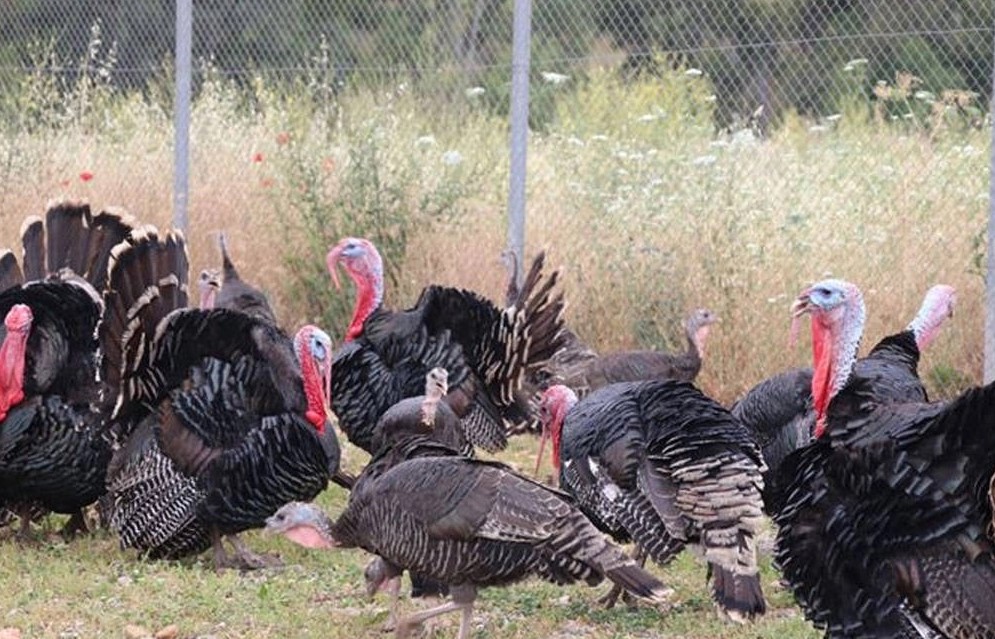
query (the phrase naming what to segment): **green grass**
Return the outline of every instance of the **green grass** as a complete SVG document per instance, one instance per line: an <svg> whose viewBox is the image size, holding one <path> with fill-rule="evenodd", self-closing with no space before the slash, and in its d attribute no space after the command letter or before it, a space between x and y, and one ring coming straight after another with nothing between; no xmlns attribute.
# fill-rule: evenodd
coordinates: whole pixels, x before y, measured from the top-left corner
<svg viewBox="0 0 995 639"><path fill-rule="evenodd" d="M125 637L125 627L135 624L152 632L176 624L180 637L255 638L310 637L335 639L379 636L387 615L387 597L382 594L371 602L364 594L362 572L370 556L360 550L306 550L281 539L253 531L244 537L253 549L279 553L286 566L242 574L233 571L215 574L208 552L195 560L179 562L148 562L118 548L116 540L105 529L67 544L55 540L60 518L50 517L37 537L48 541L22 547L7 534L0 541L0 572L3 576L3 595L0 599L0 628L18 628L24 638ZM753 639L797 639L820 636L806 622L764 557L762 579L770 610L765 617L750 625L738 626L719 619L706 589L704 565L687 551L665 568L649 567L676 591L666 610L642 605L632 612L622 605L606 611L595 600L607 591L608 585L560 587L533 579L508 587L482 590L478 602L473 636L524 639L576 638L602 639L647 637ZM527 436L514 439L508 452L500 456L523 469L532 467L536 440ZM457 633L458 615L446 615L431 625L430 637L451 638ZM332 515L342 507L345 492L332 485L318 500ZM362 451L348 447L348 466L356 470L365 459ZM431 600L413 602L402 595L403 612L431 605ZM407 578L402 593L409 592Z"/></svg>

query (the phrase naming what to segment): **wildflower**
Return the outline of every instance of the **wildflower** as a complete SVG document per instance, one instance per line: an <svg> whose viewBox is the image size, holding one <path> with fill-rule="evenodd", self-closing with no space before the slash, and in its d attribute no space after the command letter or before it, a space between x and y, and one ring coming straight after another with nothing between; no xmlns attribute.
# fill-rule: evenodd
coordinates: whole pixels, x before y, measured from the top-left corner
<svg viewBox="0 0 995 639"><path fill-rule="evenodd" d="M544 81L550 84L557 85L563 84L570 80L570 76L553 72L541 72L541 76Z"/></svg>
<svg viewBox="0 0 995 639"><path fill-rule="evenodd" d="M705 166L710 165L716 162L717 157L713 155L706 155L695 158L691 163L696 166Z"/></svg>
<svg viewBox="0 0 995 639"><path fill-rule="evenodd" d="M844 71L849 72L854 70L859 66L867 65L869 61L865 58L856 58L858 59L853 59L847 62L843 68Z"/></svg>
<svg viewBox="0 0 995 639"><path fill-rule="evenodd" d="M455 150L450 150L445 152L442 156L442 160L446 165L453 166L460 164L462 162L463 158L460 152Z"/></svg>
<svg viewBox="0 0 995 639"><path fill-rule="evenodd" d="M281 146L288 144L290 140L290 135L287 131L282 131L277 134L276 139L276 143Z"/></svg>
<svg viewBox="0 0 995 639"><path fill-rule="evenodd" d="M685 70L684 75L691 77L698 77L703 75L703 71L699 69L691 67Z"/></svg>
<svg viewBox="0 0 995 639"><path fill-rule="evenodd" d="M475 86L465 90L465 95L469 98L471 98L482 95L486 92L485 88L479 86Z"/></svg>
<svg viewBox="0 0 995 639"><path fill-rule="evenodd" d="M430 135L422 136L416 139L414 144L416 148L422 148L436 145L436 139Z"/></svg>
<svg viewBox="0 0 995 639"><path fill-rule="evenodd" d="M82 171L79 175L80 180L84 182L88 182L93 179L94 175L91 171Z"/></svg>
<svg viewBox="0 0 995 639"><path fill-rule="evenodd" d="M836 113L826 116L825 119L826 121L833 122L840 120L842 118L842 114Z"/></svg>
<svg viewBox="0 0 995 639"><path fill-rule="evenodd" d="M264 157L262 153L261 152L257 152L252 155L251 160L252 163L261 163L264 161Z"/></svg>

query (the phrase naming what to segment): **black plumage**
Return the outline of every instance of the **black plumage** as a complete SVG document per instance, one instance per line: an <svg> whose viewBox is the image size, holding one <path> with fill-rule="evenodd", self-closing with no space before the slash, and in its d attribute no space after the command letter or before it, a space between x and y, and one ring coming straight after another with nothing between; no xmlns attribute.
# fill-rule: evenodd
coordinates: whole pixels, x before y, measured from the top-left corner
<svg viewBox="0 0 995 639"><path fill-rule="evenodd" d="M863 327L864 309L859 289L847 282L827 279L804 291L795 308L813 314L813 339L824 345L817 358L813 396L817 411L816 442L787 456L780 471L786 488L783 507L777 512L776 562L807 616L830 637L917 637L916 624L948 638L995 637L995 560L986 528L991 519L989 487L995 463L995 386L972 389L946 404L876 400L872 380L862 380L854 371L853 360Z"/></svg>
<svg viewBox="0 0 995 639"><path fill-rule="evenodd" d="M111 522L125 546L138 548L152 557L177 557L202 551L213 543L217 566L229 564L220 539L263 524L264 520L289 499L311 499L324 489L339 460L338 446L319 406L321 391L306 387L304 369L317 365L298 357L331 357L331 344L310 328L300 331L297 344L271 323L232 309L186 309L187 264L182 236L173 232L160 239L155 229L146 229L118 253L111 275L115 293L107 307L117 309L107 329L123 334L117 377L111 377L118 391L114 417L122 445L111 467L109 484L113 497ZM233 539L241 567L255 567L263 561Z"/></svg>
<svg viewBox="0 0 995 639"><path fill-rule="evenodd" d="M543 366L561 346L563 298L554 290L559 274L543 275L544 255L537 256L526 278L517 303L503 310L473 291L439 286L425 287L415 305L403 311L392 311L382 306L383 278L381 258L369 240L345 238L328 254L328 265L337 283L336 264L342 263L358 286L356 311L346 337L347 343L336 357L332 404L343 430L352 442L370 451L371 427L385 410L403 398L420 394L425 373L435 366L449 371L450 393L446 400L462 421L468 439L475 445L492 452L506 447L506 424L529 420L531 390L522 387L527 374Z"/></svg>
<svg viewBox="0 0 995 639"><path fill-rule="evenodd" d="M552 435L554 454L560 469L560 482L593 522L620 541L633 540L655 561L664 564L689 543L700 547L709 566L714 597L721 610L738 621L765 612L756 558L756 538L762 522L762 458L752 434L724 408L688 383L669 380L613 384L599 389L573 405L577 398L566 386L552 386L543 396L544 434Z"/></svg>
<svg viewBox="0 0 995 639"><path fill-rule="evenodd" d="M0 379L0 505L22 516L22 535L27 533L29 522L47 511L73 515L63 531L68 534L86 530L81 509L105 494L104 474L111 455L111 441L100 405L104 392L98 375L99 347L97 328L103 309L99 290L107 281L99 269L106 268L112 245L132 231L128 214L105 212L94 217L86 204L63 201L51 203L44 219L29 217L22 226L23 269L10 251L5 252L2 265L6 289L0 292L0 312L6 319L0 333L4 354ZM23 358L14 354L23 348Z"/></svg>

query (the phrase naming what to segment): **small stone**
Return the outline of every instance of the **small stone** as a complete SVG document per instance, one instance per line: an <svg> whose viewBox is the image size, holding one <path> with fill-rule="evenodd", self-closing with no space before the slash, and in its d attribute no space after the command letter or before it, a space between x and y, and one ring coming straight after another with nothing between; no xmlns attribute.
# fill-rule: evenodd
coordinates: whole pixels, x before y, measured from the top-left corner
<svg viewBox="0 0 995 639"><path fill-rule="evenodd" d="M174 639L178 636L179 632L178 626L174 624L170 624L156 632L153 639Z"/></svg>
<svg viewBox="0 0 995 639"><path fill-rule="evenodd" d="M0 639L21 639L22 635L20 630L16 628L11 627L0 629Z"/></svg>
<svg viewBox="0 0 995 639"><path fill-rule="evenodd" d="M148 630L141 626L133 624L130 624L124 627L124 634L127 639L146 639L152 636Z"/></svg>

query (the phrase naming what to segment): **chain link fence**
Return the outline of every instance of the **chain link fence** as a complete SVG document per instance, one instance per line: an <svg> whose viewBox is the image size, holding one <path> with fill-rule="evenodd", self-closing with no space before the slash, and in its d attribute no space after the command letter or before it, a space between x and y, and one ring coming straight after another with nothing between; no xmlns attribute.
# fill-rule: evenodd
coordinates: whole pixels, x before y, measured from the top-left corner
<svg viewBox="0 0 995 639"><path fill-rule="evenodd" d="M528 205L528 246L547 246L566 269L572 324L598 348L681 347L680 317L694 306L711 305L729 323L712 338L720 358L706 368L706 383L729 398L760 377L800 359L782 345L783 306L800 285L828 271L861 282L869 294L871 340L910 319L923 292L936 280L958 285L967 318L928 364L932 388L953 389L980 378L980 331L989 168L995 5L989 0L543 0L533 7ZM430 279L455 281L499 294L504 276L496 258L504 242L513 0L331 1L220 0L193 3L194 93L191 146L190 241L195 265L216 262L215 231L227 229L233 249L271 291L288 322L315 318L340 323L349 303L330 293L321 257L328 245L346 233L373 235L382 245L399 304ZM169 222L172 176L174 2L121 3L18 0L0 5L0 204L4 244L13 243L20 218L60 193L89 198L97 205L121 204L161 225Z"/></svg>

